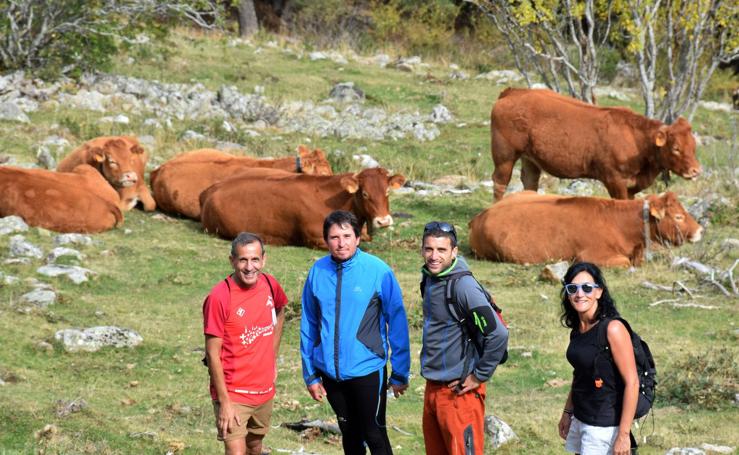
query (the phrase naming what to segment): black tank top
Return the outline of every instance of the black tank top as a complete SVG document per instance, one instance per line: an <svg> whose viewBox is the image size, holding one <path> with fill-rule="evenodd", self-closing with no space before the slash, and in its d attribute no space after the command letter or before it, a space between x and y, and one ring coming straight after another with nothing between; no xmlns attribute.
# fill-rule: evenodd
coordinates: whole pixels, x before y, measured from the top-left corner
<svg viewBox="0 0 739 455"><path fill-rule="evenodd" d="M607 354L598 355L600 350L597 345L597 324L585 333L581 333L577 330L572 330L566 355L569 362L574 367L572 390L572 396L574 408L574 416L584 423L595 426L618 426L620 422L624 389L625 385L615 365ZM594 362L597 357L601 386L597 388L594 374Z"/></svg>

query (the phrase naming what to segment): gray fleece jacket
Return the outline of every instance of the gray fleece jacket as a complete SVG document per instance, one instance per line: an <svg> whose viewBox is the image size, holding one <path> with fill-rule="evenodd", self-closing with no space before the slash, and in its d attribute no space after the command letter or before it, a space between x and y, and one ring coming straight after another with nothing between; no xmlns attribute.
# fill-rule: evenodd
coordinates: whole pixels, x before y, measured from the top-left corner
<svg viewBox="0 0 739 455"><path fill-rule="evenodd" d="M424 294L423 309L424 323L421 356L421 375L428 380L447 382L464 378L472 372L480 381L487 381L492 375L502 358L507 347L508 331L495 314L495 329L486 334L479 330L473 335L482 341L483 352L481 357L472 342L467 343L467 352L463 354L464 339L461 327L452 316L446 302L444 294L446 284L444 277L457 272L470 270L463 257L459 256L449 268L437 276L431 275L424 266L421 272L427 275ZM463 276L457 281L455 289L458 301L470 316L475 310L490 320L494 312L488 303L483 291L472 276ZM468 360L468 371L462 372L466 356L470 356Z"/></svg>

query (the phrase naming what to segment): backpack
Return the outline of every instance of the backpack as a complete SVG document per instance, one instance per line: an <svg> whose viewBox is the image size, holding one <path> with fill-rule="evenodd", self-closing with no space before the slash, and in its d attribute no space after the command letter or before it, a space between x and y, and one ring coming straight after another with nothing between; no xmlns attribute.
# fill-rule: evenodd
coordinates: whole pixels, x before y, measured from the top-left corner
<svg viewBox="0 0 739 455"><path fill-rule="evenodd" d="M605 318L598 324L597 341L599 352L594 361L594 378L597 382L600 377L597 366L597 361L600 354L604 353L608 356L610 361L613 362L611 351L607 338L607 327L611 320L618 320L624 324L630 335L634 353L637 372L639 380L639 392L635 416L636 420L646 415L652 407L655 398L656 380L656 369L654 359L647 343L636 333L631 328L627 321L619 317L614 318Z"/></svg>
<svg viewBox="0 0 739 455"><path fill-rule="evenodd" d="M271 296L272 296L272 300L274 301L274 292L273 287L271 281L266 274L263 274L264 277L269 287ZM207 357L207 352L201 360L202 364L207 367L208 366ZM230 285L227 278L226 278L222 281L224 281L229 291L229 299L230 297Z"/></svg>
<svg viewBox="0 0 739 455"><path fill-rule="evenodd" d="M456 284L459 279L465 276L470 276L474 279L485 296L488 303L492 308L495 314L504 326L508 327L502 316L502 309L498 307L490 293L477 281L472 272L467 270L450 274L439 278L441 280L445 282L445 299L447 308L452 318L456 321L463 333L464 343L463 352L467 351L467 343L473 342L479 356L483 355L483 348L480 338L474 335L483 328L477 326L478 321L474 320L457 300L456 291ZM424 273L420 285L420 292L423 300L425 292L426 283L429 277ZM499 364L505 363L509 357L507 347ZM467 370L467 364L463 369Z"/></svg>

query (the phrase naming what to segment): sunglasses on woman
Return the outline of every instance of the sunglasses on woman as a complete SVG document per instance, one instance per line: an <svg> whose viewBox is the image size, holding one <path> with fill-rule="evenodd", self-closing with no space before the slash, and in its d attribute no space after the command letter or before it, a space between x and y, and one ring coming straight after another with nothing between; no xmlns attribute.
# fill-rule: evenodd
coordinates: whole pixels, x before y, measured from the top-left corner
<svg viewBox="0 0 739 455"><path fill-rule="evenodd" d="M583 293L587 295L591 294L595 288L601 287L597 284L593 283L584 283L580 284L570 283L564 286L565 290L568 295L573 295L577 294L578 290L582 289Z"/></svg>

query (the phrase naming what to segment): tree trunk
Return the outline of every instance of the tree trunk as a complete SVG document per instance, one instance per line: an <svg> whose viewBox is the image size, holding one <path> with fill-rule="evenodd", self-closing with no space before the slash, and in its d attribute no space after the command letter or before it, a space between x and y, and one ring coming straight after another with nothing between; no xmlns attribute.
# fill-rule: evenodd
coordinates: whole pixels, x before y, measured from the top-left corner
<svg viewBox="0 0 739 455"><path fill-rule="evenodd" d="M255 9L254 0L240 0L238 6L239 30L239 35L242 37L247 37L252 35L257 32L259 27Z"/></svg>

